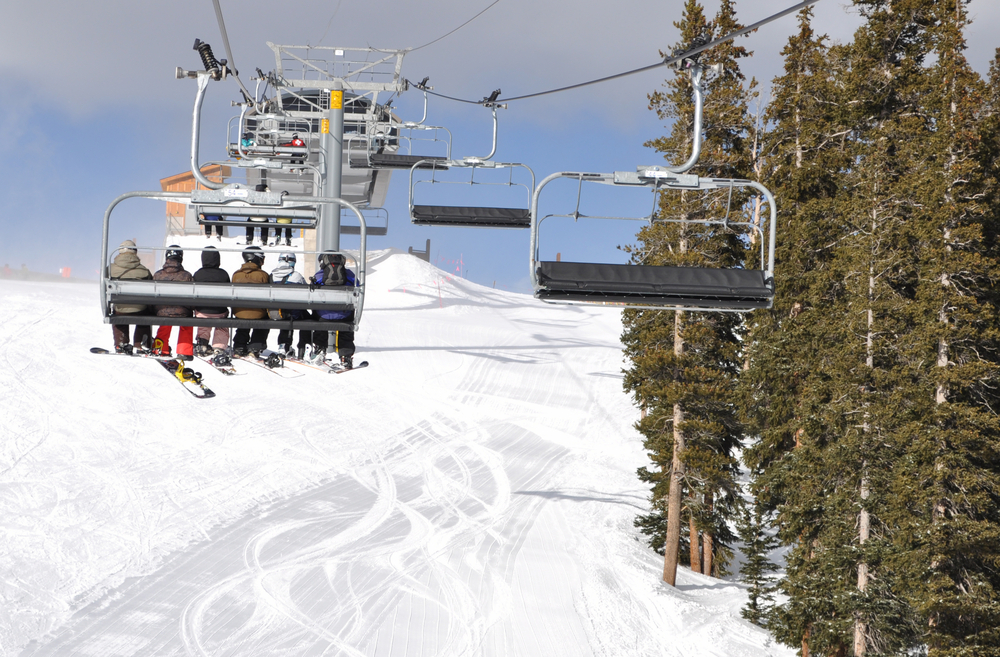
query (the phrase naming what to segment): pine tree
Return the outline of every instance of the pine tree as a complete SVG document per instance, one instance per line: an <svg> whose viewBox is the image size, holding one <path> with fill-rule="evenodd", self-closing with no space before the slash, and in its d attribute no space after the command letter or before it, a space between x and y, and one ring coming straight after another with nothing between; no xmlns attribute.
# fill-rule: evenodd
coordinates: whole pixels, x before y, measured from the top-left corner
<svg viewBox="0 0 1000 657"><path fill-rule="evenodd" d="M964 60L965 2L920 0L857 0L865 22L849 46L826 53L832 85L824 87L821 76L793 76L808 47L786 52L786 76L777 81L769 185L777 191L783 215L797 218L811 207L825 243L808 241L809 231L782 223L778 262L792 264L791 298L782 299L781 269L777 274L779 299L771 313L755 313L748 335L748 367L741 384L749 429L760 438L747 453L760 502L777 511L781 541L792 546L782 587L789 599L772 614L771 626L781 641L802 646L802 654L905 654L924 645L932 655L998 655L1000 467L996 409L998 342L996 271L1000 270L997 235L998 71L986 90ZM799 112L818 110L803 135L826 141L816 154L826 164L826 182L799 196L805 185L825 180L786 165L801 143ZM816 82L807 97L824 101L820 107L789 93ZM797 253L780 251L790 236Z"/></svg>
<svg viewBox="0 0 1000 657"><path fill-rule="evenodd" d="M989 175L992 153L982 145L992 140L987 87L966 62L963 32L968 22L964 2L941 0L935 3L931 32L937 62L928 70L929 88L922 102L931 128L921 147L924 163L909 181L913 196L919 200L920 210L907 225L906 238L912 249L912 330L897 343L913 379L920 384L920 421L899 437L907 447L904 461L908 470L893 482L898 516L898 568L909 575L911 601L921 611L923 633L929 656L1000 655L1000 450L1000 423L994 411L1000 377L1000 318L993 291L1000 255L990 236L996 232L996 208L982 202L996 193L996 178Z"/></svg>
<svg viewBox="0 0 1000 657"><path fill-rule="evenodd" d="M751 330L751 366L746 378L747 408L763 395L777 401L774 412L750 412L761 441L748 454L748 462L761 471L755 489L766 492L765 502L778 509L782 541L791 546L783 588L790 600L775 611L772 626L781 640L816 654L894 653L916 644L916 619L894 560L898 550L890 476L906 449L898 435L919 419L919 408L904 393L913 383L894 343L912 329L912 257L905 240L907 227L919 210L908 185L922 165L920 149L929 126L920 104L927 85L922 63L927 51L930 1L890 2L858 1L866 21L850 46L827 53L830 85L823 76L796 77L801 54L785 51L790 65L776 87L785 93L805 82L823 94L792 98L791 111L774 129L778 136L792 135L773 155L790 155L787 143L800 143L796 111L814 112L805 140L818 144L825 173L781 171L782 157L775 158L773 186L792 192L792 213L815 212L816 234L791 228L793 235L820 239L794 245L807 255L791 254L794 282L786 320L778 307ZM802 179L815 185L800 196ZM792 369L783 381L780 368Z"/></svg>
<svg viewBox="0 0 1000 657"><path fill-rule="evenodd" d="M799 14L799 31L784 48L785 72L771 84L773 96L765 114L769 127L763 143L763 181L774 193L779 203L775 307L754 313L748 318L746 367L740 383L744 423L754 442L743 457L753 476L752 491L765 510L777 511L781 543L791 546L783 588L790 601L773 612L769 625L782 642L801 646L805 656L812 646L824 646L827 627L817 621L837 615L831 601L839 594L830 589L845 589L842 574L818 559L842 524L824 527L828 491L840 485L837 471L827 471L822 454L831 439L831 426L822 418L829 403L836 398L829 363L840 342L843 278L836 261L835 247L847 232L835 209L842 199L841 178L853 162L844 107L835 79L847 65L845 48L827 48L824 36L814 34L809 8Z"/></svg>
<svg viewBox="0 0 1000 657"><path fill-rule="evenodd" d="M652 484L652 512L635 522L664 553L664 581L675 584L677 563L686 555L694 569L710 575L723 573L734 537L728 523L739 511L737 450L741 433L734 402L740 360L738 333L741 321L737 314L633 310L624 313L626 354L633 363L623 383L647 413L637 426L656 469L640 468L639 477ZM658 220L638 234L639 245L631 249L633 262L651 265L735 267L745 261L746 249L734 233L687 222L724 211L726 199L723 195L705 198L686 192L667 192L659 196ZM744 140L748 130L746 94L737 60L749 54L731 42L703 54L704 63L724 63L725 73L707 84L705 114L707 126L698 174L733 178L748 162ZM675 119L671 134L648 143L678 164L688 159L694 110L689 79L680 77L666 82L667 91L650 94L650 106L663 119ZM697 0L687 0L683 20L675 25L681 30L680 50L702 36L727 33L737 28L733 2L725 0L710 24ZM681 536L683 523L689 527L686 540Z"/></svg>
<svg viewBox="0 0 1000 657"><path fill-rule="evenodd" d="M770 575L777 570L777 566L768 558L768 553L780 545L778 540L770 534L766 514L759 504L752 507L745 508L737 526L745 559L740 568L741 581L748 585L748 602L741 610L741 615L752 623L766 627L766 617L771 613L774 597L774 584Z"/></svg>

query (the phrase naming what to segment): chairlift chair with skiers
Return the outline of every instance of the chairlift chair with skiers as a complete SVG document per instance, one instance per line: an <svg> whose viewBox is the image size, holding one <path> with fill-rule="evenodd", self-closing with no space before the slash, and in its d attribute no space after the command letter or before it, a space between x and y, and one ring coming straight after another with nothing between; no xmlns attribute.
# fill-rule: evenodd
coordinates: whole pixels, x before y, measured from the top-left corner
<svg viewBox="0 0 1000 657"><path fill-rule="evenodd" d="M684 59L681 64L691 73L695 103L693 150L689 160L680 167L651 166L609 173L559 172L546 177L537 187L532 198L529 266L535 297L550 303L597 304L637 308L740 312L772 307L774 292L774 268L776 208L773 196L762 184L749 180L700 177L683 173L696 165L700 153L703 102L702 77L705 68L694 59ZM759 246L759 269L662 266L544 261L539 258L539 232L543 219L559 216L573 218L632 219L718 226L723 230L741 231L746 244ZM728 209L724 217L694 220L658 218L656 214L657 195L670 190L704 191L723 190L732 201L733 190L754 189L767 201L769 212L766 228L763 220L732 221ZM638 217L592 216L581 213L581 198L585 183L652 190L653 208L648 216ZM552 182L559 179L574 179L578 186L576 208L570 213L540 215L539 204L540 193Z"/></svg>
<svg viewBox="0 0 1000 657"><path fill-rule="evenodd" d="M230 184L218 190L195 190L191 192L140 191L123 194L113 201L104 215L100 299L105 323L116 324L135 323L136 315L114 316L112 304L155 305L250 307L256 308L317 311L322 310L354 311L353 322L342 322L286 319L279 320L269 319L251 320L234 318L150 317L148 323L161 325L320 330L356 330L360 322L364 304L367 257L367 239L366 220L360 209L345 200L311 197L295 197L274 192L257 192L239 184ZM339 204L357 217L360 245L358 256L339 252L352 262L356 283L354 287L266 284L237 284L115 279L110 278L109 266L114 254L109 244L110 222L113 211L124 201L133 198L145 198L189 204L219 215L230 214L233 203L259 214L282 214L290 211L285 206ZM217 251L244 251L220 247Z"/></svg>

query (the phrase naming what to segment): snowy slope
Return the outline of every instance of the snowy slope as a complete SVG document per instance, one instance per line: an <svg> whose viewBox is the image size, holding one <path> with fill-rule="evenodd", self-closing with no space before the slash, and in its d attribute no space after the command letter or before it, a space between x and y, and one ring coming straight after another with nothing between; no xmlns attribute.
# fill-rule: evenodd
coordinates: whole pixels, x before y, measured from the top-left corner
<svg viewBox="0 0 1000 657"><path fill-rule="evenodd" d="M110 327L100 323L96 286L0 281L4 319L0 327L0 587L0 653L31 655L632 655L735 656L792 655L738 616L745 595L738 585L682 571L677 590L660 583L661 559L646 549L631 520L647 506L646 491L633 473L646 460L633 425L637 413L621 389L620 312L544 305L527 296L497 291L456 279L411 256L388 251L373 255L358 354L373 366L340 377L315 372L290 380L244 365L247 375L227 378L206 366L200 367L217 398L196 401L147 360L90 355L87 347L111 345Z"/></svg>

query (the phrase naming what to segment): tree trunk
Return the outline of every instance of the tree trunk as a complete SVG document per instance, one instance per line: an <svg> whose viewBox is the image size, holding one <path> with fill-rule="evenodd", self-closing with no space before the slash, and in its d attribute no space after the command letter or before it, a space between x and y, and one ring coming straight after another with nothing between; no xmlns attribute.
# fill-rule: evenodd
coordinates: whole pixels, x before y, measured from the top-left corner
<svg viewBox="0 0 1000 657"><path fill-rule="evenodd" d="M713 577L714 559L714 539L712 530L703 532L703 574ZM708 516L711 517L713 509L713 494L710 489L705 495L705 505Z"/></svg>
<svg viewBox="0 0 1000 657"><path fill-rule="evenodd" d="M859 513L858 524L859 546L863 548L870 537L871 517L865 505L870 494L868 485L867 460L862 460L859 492L862 506ZM874 312L875 280L874 267L870 264L869 269L866 349L866 365L869 372L874 368ZM857 611L855 615L853 645L854 657L864 657L867 653L867 640L868 625L865 619ZM862 594L866 591L869 578L869 566L863 558L857 565L857 588ZM866 411L862 430L866 440L870 430L869 415ZM872 235L876 234L877 224L877 209L872 212Z"/></svg>
<svg viewBox="0 0 1000 657"><path fill-rule="evenodd" d="M693 572L702 573L701 549L699 538L699 532L696 525L693 510L693 504L689 504L689 526L690 548L690 567ZM693 501L693 495L690 499Z"/></svg>
<svg viewBox="0 0 1000 657"><path fill-rule="evenodd" d="M679 404L675 404L673 418L673 452L667 510L668 520L665 548L665 555L663 580L672 586L676 585L676 574L679 557L679 547L681 520L681 491L684 474L684 465L680 457L684 447L684 435L677 429L683 420L683 413Z"/></svg>
<svg viewBox="0 0 1000 657"><path fill-rule="evenodd" d="M854 628L854 657L864 657L867 653L867 622L857 615ZM862 507L859 517L859 542L862 547L870 539L870 518L868 510ZM858 565L857 584L858 590L863 593L866 591L869 578L868 565L863 559ZM867 476L863 475L860 488L860 494L863 505L868 498L870 493L868 487ZM867 464L862 464L863 471L867 468Z"/></svg>
<svg viewBox="0 0 1000 657"><path fill-rule="evenodd" d="M685 472L685 468L682 458L685 445L684 435L680 428L683 422L684 414L680 403L675 403L673 407L673 448L667 513L668 520L664 554L664 563L663 580L672 586L676 586L676 576L679 558L679 546L681 526L681 510L682 490ZM679 359L684 355L684 346L682 330L684 311L675 311L674 342L674 354ZM687 237L682 234L678 244L680 253L686 253Z"/></svg>

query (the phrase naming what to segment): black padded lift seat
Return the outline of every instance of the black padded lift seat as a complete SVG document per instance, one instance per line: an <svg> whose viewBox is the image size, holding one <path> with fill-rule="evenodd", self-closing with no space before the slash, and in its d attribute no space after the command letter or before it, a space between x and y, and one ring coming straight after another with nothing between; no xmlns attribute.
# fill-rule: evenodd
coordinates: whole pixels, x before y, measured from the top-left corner
<svg viewBox="0 0 1000 657"><path fill-rule="evenodd" d="M774 295L773 280L765 279L763 271L755 270L582 263L545 261L537 263L536 274L539 288L534 295L542 300L598 302L731 310L751 310L771 307Z"/></svg>
<svg viewBox="0 0 1000 657"><path fill-rule="evenodd" d="M304 320L272 320L268 319L254 320L239 319L234 317L226 318L164 317L134 314L111 315L107 320L111 324L166 326L178 326L244 328L253 329L304 330L351 331L355 329L351 323L332 321Z"/></svg>
<svg viewBox="0 0 1000 657"><path fill-rule="evenodd" d="M446 157L440 156L403 155L388 153L372 153L368 159L362 158L351 158L351 168L395 168L409 169L419 162L424 161L416 168L421 169L435 168L440 169L449 168L440 164L447 161Z"/></svg>
<svg viewBox="0 0 1000 657"><path fill-rule="evenodd" d="M515 228L530 228L530 213L529 209L508 208L461 207L414 205L411 212L412 223L419 225L463 226L478 227Z"/></svg>
<svg viewBox="0 0 1000 657"><path fill-rule="evenodd" d="M367 236L383 236L387 235L387 226L368 226L366 232ZM360 235L360 226L356 225L347 225L341 224L340 233L344 235ZM285 226L288 224L274 224L278 226Z"/></svg>

